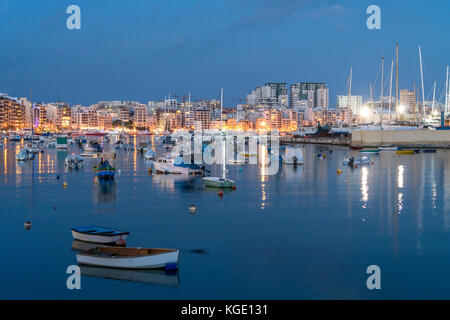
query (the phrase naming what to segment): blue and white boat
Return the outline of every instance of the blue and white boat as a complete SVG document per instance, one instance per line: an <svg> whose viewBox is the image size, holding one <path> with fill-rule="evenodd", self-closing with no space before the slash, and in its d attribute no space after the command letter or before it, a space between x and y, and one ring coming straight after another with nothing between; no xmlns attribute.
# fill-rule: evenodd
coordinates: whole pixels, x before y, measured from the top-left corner
<svg viewBox="0 0 450 320"><path fill-rule="evenodd" d="M30 159L29 155L26 151L22 149L17 155L16 153L16 160L21 161L25 161Z"/></svg>
<svg viewBox="0 0 450 320"><path fill-rule="evenodd" d="M94 172L97 177L101 179L114 179L114 177L116 169L110 165L110 164L107 160L103 160L102 158L102 160L98 166L94 167Z"/></svg>
<svg viewBox="0 0 450 320"><path fill-rule="evenodd" d="M128 237L129 233L122 231L108 228L104 228L99 226L83 226L71 228L73 239L88 242L108 244L109 243L116 243L120 239L124 240Z"/></svg>
<svg viewBox="0 0 450 320"><path fill-rule="evenodd" d="M152 163L157 173L186 174L203 174L204 170L205 169L194 163L188 164L185 163L182 156L175 157L177 158L164 157L153 160Z"/></svg>

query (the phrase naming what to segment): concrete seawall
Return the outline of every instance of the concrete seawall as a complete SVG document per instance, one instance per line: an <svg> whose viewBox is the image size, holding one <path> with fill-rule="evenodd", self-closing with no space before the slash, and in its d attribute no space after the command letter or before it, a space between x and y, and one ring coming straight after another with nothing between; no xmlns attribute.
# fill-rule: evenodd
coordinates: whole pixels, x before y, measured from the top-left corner
<svg viewBox="0 0 450 320"><path fill-rule="evenodd" d="M437 130L420 129L416 130L353 130L351 136L351 146L371 147L375 147L383 145L389 145L413 147L427 147L446 148L450 148L450 130Z"/></svg>
<svg viewBox="0 0 450 320"><path fill-rule="evenodd" d="M351 141L349 137L296 137L284 136L286 137L281 137L280 142L282 144L317 144L338 145L344 145L349 146Z"/></svg>

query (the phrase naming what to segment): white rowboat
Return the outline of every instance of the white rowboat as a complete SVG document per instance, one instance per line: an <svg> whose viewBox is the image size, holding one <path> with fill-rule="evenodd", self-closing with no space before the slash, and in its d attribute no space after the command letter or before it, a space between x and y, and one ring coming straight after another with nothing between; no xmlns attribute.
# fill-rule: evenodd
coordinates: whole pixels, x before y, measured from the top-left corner
<svg viewBox="0 0 450 320"><path fill-rule="evenodd" d="M86 251L76 255L77 261L80 264L92 265L105 267L125 269L154 269L165 268L167 264L178 264L179 254L179 250L173 249L145 248L119 247L98 247L93 249Z"/></svg>
<svg viewBox="0 0 450 320"><path fill-rule="evenodd" d="M74 239L77 240L88 242L107 244L108 243L114 243L120 239L125 240L130 233L112 229L109 229L97 226L85 226L81 227L71 228L72 234Z"/></svg>

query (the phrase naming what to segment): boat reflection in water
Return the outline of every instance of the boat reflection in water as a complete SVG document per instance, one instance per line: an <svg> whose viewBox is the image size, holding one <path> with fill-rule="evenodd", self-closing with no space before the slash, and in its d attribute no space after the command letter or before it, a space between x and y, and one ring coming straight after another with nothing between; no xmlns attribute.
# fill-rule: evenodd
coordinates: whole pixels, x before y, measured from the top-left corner
<svg viewBox="0 0 450 320"><path fill-rule="evenodd" d="M217 194L229 194L236 191L236 189L228 188L220 188L205 186L204 189L205 191Z"/></svg>
<svg viewBox="0 0 450 320"><path fill-rule="evenodd" d="M147 283L153 285L173 287L179 287L179 276L178 271L166 271L162 269L143 270L129 269L123 269L109 268L86 265L79 265L82 276L126 281ZM71 250L78 252L86 251L100 246L105 247L105 245L101 245L94 243L90 243L77 240L73 240Z"/></svg>
<svg viewBox="0 0 450 320"><path fill-rule="evenodd" d="M175 192L175 188L183 190L194 190L200 188L201 184L201 180L199 176L192 175L176 174L156 174L156 173L152 175L152 182L157 185L159 188L168 192Z"/></svg>
<svg viewBox="0 0 450 320"><path fill-rule="evenodd" d="M114 180L105 180L99 179L96 177L93 181L94 186L93 190L94 198L94 202L112 202L116 200L116 185Z"/></svg>
<svg viewBox="0 0 450 320"><path fill-rule="evenodd" d="M179 287L179 278L178 271L172 274L168 273L164 270L140 270L122 269L108 268L84 265L79 265L82 276L101 278L126 281L147 283L153 285L173 287Z"/></svg>

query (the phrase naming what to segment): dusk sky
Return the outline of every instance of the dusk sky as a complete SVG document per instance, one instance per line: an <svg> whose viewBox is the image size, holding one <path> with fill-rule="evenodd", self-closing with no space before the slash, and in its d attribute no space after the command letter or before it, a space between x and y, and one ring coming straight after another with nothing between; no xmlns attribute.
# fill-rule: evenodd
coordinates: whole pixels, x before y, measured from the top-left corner
<svg viewBox="0 0 450 320"><path fill-rule="evenodd" d="M390 65L395 53L395 42L399 42L400 49L399 78L400 88L413 88L413 82L420 83L418 44L422 47L426 96L431 97L433 81L437 81L437 97L441 97L446 65L450 63L450 0L391 0L383 1L369 0L230 0L224 1L202 0L70 0L48 0L32 1L0 0L0 35L2 42L0 53L0 91L15 96L28 96L33 89L33 100L47 102L61 100L74 104L90 105L100 100L135 100L143 102L162 99L168 94L184 96L190 91L193 98L218 98L220 88L224 87L224 104L233 107L253 89L267 82L285 82L289 84L304 81L326 82L330 89L330 106L336 105L336 95L345 93L350 66L354 67L352 93L369 97L369 83L374 83L375 96L379 96L381 55L385 55L385 78L389 73ZM373 3L381 7L381 30L368 30L366 26L366 8ZM66 8L74 3L81 8L81 30L67 30L66 25Z"/></svg>

